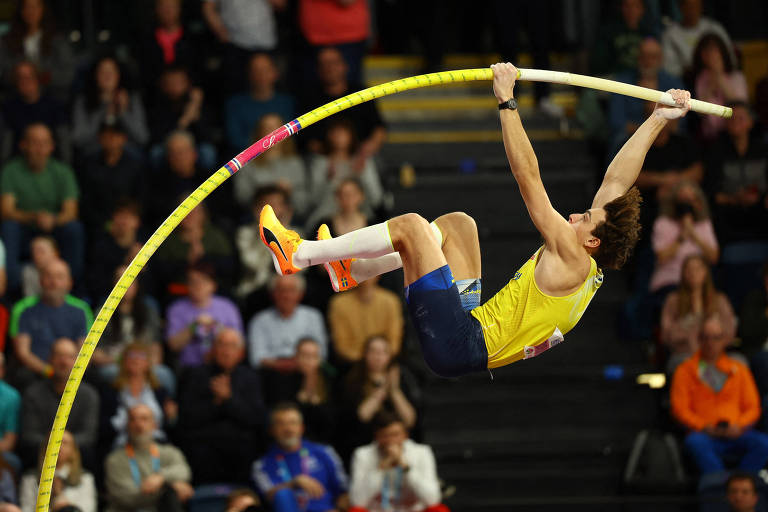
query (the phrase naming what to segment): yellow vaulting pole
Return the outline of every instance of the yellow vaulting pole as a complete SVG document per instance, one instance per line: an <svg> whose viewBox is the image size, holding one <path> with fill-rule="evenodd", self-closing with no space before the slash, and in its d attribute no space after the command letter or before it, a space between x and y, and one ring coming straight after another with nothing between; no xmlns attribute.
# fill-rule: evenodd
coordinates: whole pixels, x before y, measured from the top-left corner
<svg viewBox="0 0 768 512"><path fill-rule="evenodd" d="M284 125L255 143L228 162L212 175L183 201L157 229L136 255L116 284L98 314L82 346L67 382L54 420L45 454L36 505L36 512L48 512L52 485L61 441L74 400L85 370L104 329L125 293L154 253L183 219L214 190L251 160L277 143L306 127L343 110L374 99L412 89L431 86L446 85L456 82L492 80L494 72L489 68L432 73L396 80L359 91L343 97L315 109ZM627 84L582 75L533 69L519 69L519 79L524 80L553 82L597 89L663 103L671 106L675 105L674 100L666 93ZM732 113L730 108L691 99L692 111L729 117Z"/></svg>

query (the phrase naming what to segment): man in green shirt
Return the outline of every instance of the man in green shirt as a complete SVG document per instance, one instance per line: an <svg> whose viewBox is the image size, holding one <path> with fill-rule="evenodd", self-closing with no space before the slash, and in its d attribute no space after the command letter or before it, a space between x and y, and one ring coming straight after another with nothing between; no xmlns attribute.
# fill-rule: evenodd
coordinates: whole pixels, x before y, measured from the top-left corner
<svg viewBox="0 0 768 512"><path fill-rule="evenodd" d="M78 219L78 186L73 172L68 166L52 158L54 143L50 129L43 123L32 123L25 129L20 148L23 156L12 159L2 169L0 181L0 210L3 220L1 230L6 247L8 288L12 293L18 291L20 280L20 261L29 255L29 242L36 234L50 234L56 239L62 257L70 266L74 279L78 280L82 274L84 255L84 229Z"/></svg>

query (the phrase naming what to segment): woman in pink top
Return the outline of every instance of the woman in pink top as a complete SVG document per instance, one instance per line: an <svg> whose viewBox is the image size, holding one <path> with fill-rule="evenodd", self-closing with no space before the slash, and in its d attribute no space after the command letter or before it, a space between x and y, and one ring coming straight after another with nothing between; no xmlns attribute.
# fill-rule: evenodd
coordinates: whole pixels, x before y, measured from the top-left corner
<svg viewBox="0 0 768 512"><path fill-rule="evenodd" d="M743 73L736 69L724 42L720 37L713 33L708 33L701 37L694 52L693 76L695 83L695 95L698 99L723 105L736 101L748 101L748 94L746 81ZM709 140L714 139L725 127L725 119L717 116L701 116L700 121L700 133L703 138Z"/></svg>
<svg viewBox="0 0 768 512"><path fill-rule="evenodd" d="M693 182L683 181L667 195L660 205L660 214L654 223L652 233L652 244L656 259L656 263L649 288L652 293L663 293L664 288L677 286L680 282L683 263L688 256L700 254L709 265L715 264L719 256L719 247L710 218L708 206L702 190Z"/></svg>

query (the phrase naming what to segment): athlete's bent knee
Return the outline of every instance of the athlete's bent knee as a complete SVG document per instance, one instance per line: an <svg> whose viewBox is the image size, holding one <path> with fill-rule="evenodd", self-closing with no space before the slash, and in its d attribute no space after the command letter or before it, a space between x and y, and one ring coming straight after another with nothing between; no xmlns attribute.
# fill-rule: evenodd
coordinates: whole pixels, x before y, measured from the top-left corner
<svg viewBox="0 0 768 512"><path fill-rule="evenodd" d="M393 242L416 241L423 239L424 234L429 232L429 223L421 216L415 213L408 213L395 218L390 223L390 233L393 239Z"/></svg>

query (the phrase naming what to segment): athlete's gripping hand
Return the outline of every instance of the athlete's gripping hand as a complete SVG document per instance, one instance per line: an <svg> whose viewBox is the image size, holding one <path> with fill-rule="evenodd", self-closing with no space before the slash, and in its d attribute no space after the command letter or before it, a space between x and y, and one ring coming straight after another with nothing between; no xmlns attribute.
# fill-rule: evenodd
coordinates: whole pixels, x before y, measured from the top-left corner
<svg viewBox="0 0 768 512"><path fill-rule="evenodd" d="M676 102L677 106L672 107L658 103L655 106L654 114L662 117L667 120L671 120L684 117L690 108L690 103L691 95L689 91L677 89L671 89L666 92L671 95Z"/></svg>
<svg viewBox="0 0 768 512"><path fill-rule="evenodd" d="M516 67L510 63L498 63L490 66L494 73L493 86L494 93L499 103L503 103L513 97L513 91L516 80L517 79L518 71Z"/></svg>

